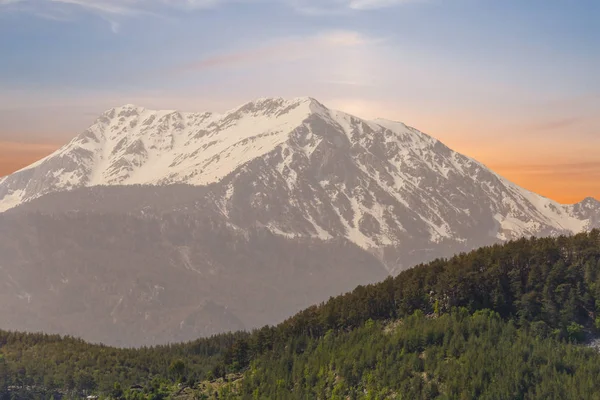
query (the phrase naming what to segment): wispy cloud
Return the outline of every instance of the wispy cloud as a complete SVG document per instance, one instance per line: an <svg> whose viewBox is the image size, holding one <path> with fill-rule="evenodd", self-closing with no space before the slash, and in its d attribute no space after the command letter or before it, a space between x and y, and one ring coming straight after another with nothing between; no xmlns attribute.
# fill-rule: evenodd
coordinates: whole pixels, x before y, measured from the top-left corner
<svg viewBox="0 0 600 400"><path fill-rule="evenodd" d="M78 12L83 12L95 14L108 22L110 28L114 33L118 33L123 20L127 18L149 16L163 18L178 12L197 12L202 10L237 4L276 5L284 5L301 14L310 15L345 14L396 6L409 3L422 3L430 0L0 0L0 12L8 10L26 13L42 18L60 21L71 21L77 19Z"/></svg>
<svg viewBox="0 0 600 400"><path fill-rule="evenodd" d="M337 30L320 33L307 37L291 37L277 40L268 45L249 49L242 49L232 52L213 55L192 63L177 68L175 72L193 71L232 66L245 65L257 62L266 62L274 60L294 60L320 53L328 49L351 48L366 45L370 45L383 42L384 39L371 37L355 31Z"/></svg>
<svg viewBox="0 0 600 400"><path fill-rule="evenodd" d="M212 69L210 68L233 66L251 63L258 61L264 62L276 58L280 58L288 56L294 56L295 52L295 47L293 43L288 42L254 49L242 50L236 52L220 54L208 57L176 69L177 72L186 71Z"/></svg>
<svg viewBox="0 0 600 400"><path fill-rule="evenodd" d="M139 7L139 1L133 0L122 0L118 1L102 0L48 0L52 3L75 6L105 14L128 15L136 15L143 12L141 7Z"/></svg>
<svg viewBox="0 0 600 400"><path fill-rule="evenodd" d="M20 10L27 11L38 9L45 10L67 6L75 7L102 14L125 16L129 16L145 14L155 14L160 10L164 11L171 9L186 10L190 11L217 7L227 4L262 4L269 3L286 5L300 12L310 14L320 14L332 12L340 12L370 10L401 5L408 3L423 2L429 0L0 0L0 6L28 5Z"/></svg>
<svg viewBox="0 0 600 400"><path fill-rule="evenodd" d="M562 129L566 128L573 127L579 124L583 121L583 117L569 117L565 118L547 121L533 125L533 129L539 131L549 131Z"/></svg>
<svg viewBox="0 0 600 400"><path fill-rule="evenodd" d="M428 0L286 0L286 3L297 11L305 14L314 15L345 14L353 12L373 10L391 7L411 3L422 3L430 1Z"/></svg>
<svg viewBox="0 0 600 400"><path fill-rule="evenodd" d="M359 10L365 10L382 8L394 6L404 4L411 3L424 2L424 0L349 0L347 2L347 6L352 9Z"/></svg>

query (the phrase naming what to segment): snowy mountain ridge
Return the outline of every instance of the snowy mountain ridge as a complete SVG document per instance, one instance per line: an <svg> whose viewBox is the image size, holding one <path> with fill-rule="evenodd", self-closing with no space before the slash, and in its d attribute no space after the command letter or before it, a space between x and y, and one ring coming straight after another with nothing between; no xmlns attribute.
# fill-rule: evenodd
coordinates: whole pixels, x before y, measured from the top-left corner
<svg viewBox="0 0 600 400"><path fill-rule="evenodd" d="M220 173L210 168L230 171L236 166L262 154L254 154L247 145L239 155L235 152L245 140L253 143L255 149L277 144L294 128L293 123L304 120L310 112L309 99L298 99L288 102L281 99L264 99L246 104L222 115L211 113L183 113L176 111L152 111L131 104L111 109L102 114L90 128L53 154L18 172L35 168L56 157L69 157L86 161L87 175L61 176L58 188L63 189L68 187L121 184L152 184L171 183L169 179L200 185L216 181L220 176L211 177L211 172ZM217 166L215 161L222 156L233 156L233 166L223 161ZM206 167L190 175L180 175L199 167Z"/></svg>
<svg viewBox="0 0 600 400"><path fill-rule="evenodd" d="M339 111L330 110L312 98L283 99L265 98L248 103L223 114L149 110L131 105L111 109L100 116L92 126L56 152L34 164L0 180L0 212L50 193L103 185L166 185L180 183L201 186L216 184L215 203L232 224L242 227L258 224L286 237L308 236L323 239L342 236L360 246L383 254L400 245L413 242L470 247L495 240L508 240L526 235L570 234L600 226L600 202L591 198L575 205L563 205L519 187L472 159L453 151L434 138L401 123L384 120L367 121ZM250 220L238 214L240 207L247 207L254 219ZM393 264L391 272L407 266Z"/></svg>

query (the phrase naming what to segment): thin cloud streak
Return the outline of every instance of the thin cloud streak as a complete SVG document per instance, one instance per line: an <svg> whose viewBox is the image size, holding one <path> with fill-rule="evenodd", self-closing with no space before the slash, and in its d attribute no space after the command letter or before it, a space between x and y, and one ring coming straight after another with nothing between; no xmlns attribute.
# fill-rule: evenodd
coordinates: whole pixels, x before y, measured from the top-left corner
<svg viewBox="0 0 600 400"><path fill-rule="evenodd" d="M350 0L352 1L347 1L348 7L355 10L369 10L389 7L403 4L424 2L428 0Z"/></svg>
<svg viewBox="0 0 600 400"><path fill-rule="evenodd" d="M533 129L540 131L558 130L574 126L579 124L584 119L580 117L569 117L567 118L559 119L538 124L534 125Z"/></svg>
<svg viewBox="0 0 600 400"><path fill-rule="evenodd" d="M131 2L127 1L114 2L110 1L84 0L50 0L50 2L55 3L71 5L85 8L107 14L128 15L136 15L142 13L142 11L126 4L131 3L135 6L136 1Z"/></svg>
<svg viewBox="0 0 600 400"><path fill-rule="evenodd" d="M347 14L351 12L370 11L404 5L411 3L426 3L430 0L289 0L285 2L298 12L308 15L316 15L314 16L324 15Z"/></svg>
<svg viewBox="0 0 600 400"><path fill-rule="evenodd" d="M281 1L273 0L36 0L0 0L0 13L6 10L29 14L39 18L63 22L68 22L76 20L80 11L94 14L108 22L111 31L116 34L120 32L120 28L123 23L123 19L145 17L168 18L178 12L191 12L236 4L251 4L262 5L271 3L277 5L284 4L300 14L313 15L344 14L386 8L408 3L422 3L429 0L285 0Z"/></svg>
<svg viewBox="0 0 600 400"><path fill-rule="evenodd" d="M74 6L103 14L129 16L144 14L155 14L159 9L195 10L213 8L229 4L263 4L267 3L282 4L303 13L314 14L335 13L347 11L362 11L379 9L411 3L423 3L429 0L286 0L282 1L274 0L117 0L42 0L38 1L30 0L0 0L0 7L18 4L26 4L30 6L37 6L43 8L48 5L60 6L65 5ZM29 10L29 7L22 10Z"/></svg>
<svg viewBox="0 0 600 400"><path fill-rule="evenodd" d="M349 48L380 43L385 40L378 38L372 38L358 32L337 30L326 32L304 38L292 37L279 40L270 45L211 56L194 63L189 64L182 67L176 68L174 72L199 71L221 67L227 67L268 62L273 60L286 61L304 58L326 50L341 48Z"/></svg>
<svg viewBox="0 0 600 400"><path fill-rule="evenodd" d="M219 67L234 66L256 62L264 62L274 58L281 58L286 55L291 56L294 54L295 44L291 43L286 43L282 44L249 50L244 50L237 52L217 55L203 59L195 63L192 63L180 68L176 68L176 72L191 71L199 71Z"/></svg>

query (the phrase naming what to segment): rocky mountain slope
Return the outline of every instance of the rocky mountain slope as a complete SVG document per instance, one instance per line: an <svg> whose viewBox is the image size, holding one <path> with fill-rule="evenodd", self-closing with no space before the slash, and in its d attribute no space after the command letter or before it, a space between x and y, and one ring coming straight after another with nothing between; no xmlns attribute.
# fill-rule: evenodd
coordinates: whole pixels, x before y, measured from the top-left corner
<svg viewBox="0 0 600 400"><path fill-rule="evenodd" d="M52 194L0 215L0 325L4 329L66 333L117 346L135 346L184 341L221 332L248 329L279 321L309 305L349 290L361 283L373 283L386 277L387 271L375 257L343 239L327 242L313 239L291 240L258 227L240 231L208 208L200 206L188 211L172 209L182 200L192 202L203 198L204 193L196 188L175 185L166 187L102 187ZM70 205L65 207L67 197Z"/></svg>
<svg viewBox="0 0 600 400"><path fill-rule="evenodd" d="M291 99L263 99L251 102L222 115L153 111L129 105L107 111L91 127L49 157L0 180L0 270L11 289L0 307L0 320L14 322L17 329L40 329L52 324L56 331L83 335L94 340L131 344L139 323L147 342L183 339L242 326L248 328L275 321L326 297L431 259L522 236L568 234L600 226L600 202L590 198L576 205L562 205L520 188L474 160L453 151L437 140L401 123L382 120L368 121L329 109L312 98ZM81 309L67 322L60 302L76 303ZM167 277L173 279L168 296L151 294ZM82 325L82 315L97 315ZM147 273L151 276L143 283L137 277Z"/></svg>
<svg viewBox="0 0 600 400"><path fill-rule="evenodd" d="M283 99L263 99L246 104L223 115L152 111L130 105L106 111L90 128L52 155L0 181L0 210L5 210L48 193L89 186L142 184L163 185L182 183L200 186L220 182L225 192L218 195L224 214L231 214L239 197L252 200L248 206L263 215L262 222L275 233L290 236L308 235L323 239L344 236L364 248L379 248L400 243L408 237L426 237L433 242L471 240L474 228L486 235L503 240L524 235L578 232L595 224L600 203L591 198L576 206L564 206L514 185L473 160L449 149L440 142L404 124L382 120L366 121L341 112L329 110L312 98L302 98L287 101ZM298 220L284 221L274 209L283 207L298 215Z"/></svg>

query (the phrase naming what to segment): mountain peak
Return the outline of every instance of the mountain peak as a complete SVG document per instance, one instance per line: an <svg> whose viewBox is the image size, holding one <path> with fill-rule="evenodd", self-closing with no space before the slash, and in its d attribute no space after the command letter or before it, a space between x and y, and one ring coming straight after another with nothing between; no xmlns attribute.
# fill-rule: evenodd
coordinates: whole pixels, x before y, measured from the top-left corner
<svg viewBox="0 0 600 400"><path fill-rule="evenodd" d="M600 201L590 196L591 197L587 197L580 202L576 204L584 208L591 209L599 209L600 207Z"/></svg>
<svg viewBox="0 0 600 400"><path fill-rule="evenodd" d="M102 113L101 117L109 118L110 119L115 118L126 117L130 117L134 115L138 115L145 111L146 108L132 104L126 104L121 106L112 108Z"/></svg>
<svg viewBox="0 0 600 400"><path fill-rule="evenodd" d="M312 98L308 97L300 97L289 99L278 97L263 97L255 99L244 104L229 111L224 115L261 115L273 117L278 117L296 109L303 109L306 113L311 114L326 109L319 102Z"/></svg>
<svg viewBox="0 0 600 400"><path fill-rule="evenodd" d="M287 105L296 104L316 102L314 98L306 96L302 97L303 96L299 97L290 98L278 97L262 97L252 100L246 104L250 103L261 104L277 103L282 104L289 104Z"/></svg>
<svg viewBox="0 0 600 400"><path fill-rule="evenodd" d="M223 114L154 111L130 104L109 110L84 132L51 156L0 181L0 212L49 193L67 191L82 187L110 185L162 185L183 184L202 186L223 184L227 187L220 206L225 214L236 212L227 208L233 195L256 190L252 203L282 209L280 202L298 205L298 210L292 211L302 223L269 220L262 211L261 223L282 234L297 235L314 235L320 238L345 237L365 248L396 246L405 240L409 231L435 243L466 240L474 226L479 228L478 236L505 240L526 235L577 232L596 224L600 203L590 198L575 206L564 206L519 187L503 178L476 161L452 150L435 139L402 123L380 119L369 121L327 108L312 97L292 98L268 97L253 100ZM237 176L247 176L245 181L233 183Z"/></svg>
<svg viewBox="0 0 600 400"><path fill-rule="evenodd" d="M305 122L313 112L319 108L318 103L309 98L299 98L288 100L281 98L262 98L247 103L224 114L200 113L187 113L165 110L151 110L132 104L127 104L107 110L88 128L52 155L3 180L0 189L0 212L26 201L53 192L59 192L87 186L142 184L163 185L177 183L204 185L218 181L239 167L271 151L288 140L291 134ZM29 177L35 173L35 184Z"/></svg>
<svg viewBox="0 0 600 400"><path fill-rule="evenodd" d="M117 108L122 110L131 109L140 109L144 107L141 107L134 104L128 103L129 104L125 104L120 107L117 107Z"/></svg>

